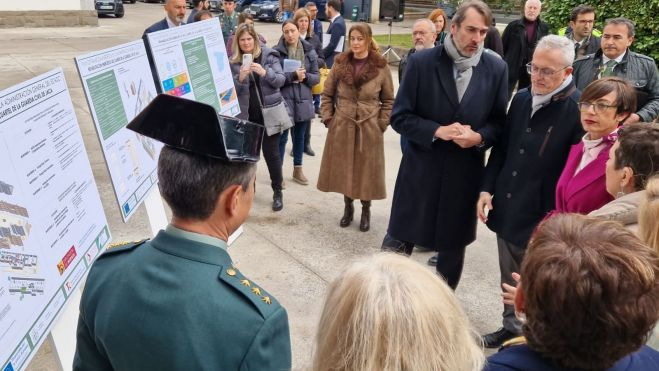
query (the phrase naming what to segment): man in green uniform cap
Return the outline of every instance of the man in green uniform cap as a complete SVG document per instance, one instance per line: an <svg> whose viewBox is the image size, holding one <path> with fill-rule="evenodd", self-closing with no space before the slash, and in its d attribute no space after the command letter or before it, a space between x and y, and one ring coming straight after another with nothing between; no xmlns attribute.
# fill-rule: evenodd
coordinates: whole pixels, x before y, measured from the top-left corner
<svg viewBox="0 0 659 371"><path fill-rule="evenodd" d="M287 370L291 368L291 351L287 313L274 297L239 272L227 252L227 239L248 217L254 196L255 174L263 128L249 122L218 116L212 106L160 94L128 127L132 130L165 143L159 158L158 171L160 193L173 211L171 223L152 240L115 247L102 254L91 268L81 300L74 370Z"/></svg>

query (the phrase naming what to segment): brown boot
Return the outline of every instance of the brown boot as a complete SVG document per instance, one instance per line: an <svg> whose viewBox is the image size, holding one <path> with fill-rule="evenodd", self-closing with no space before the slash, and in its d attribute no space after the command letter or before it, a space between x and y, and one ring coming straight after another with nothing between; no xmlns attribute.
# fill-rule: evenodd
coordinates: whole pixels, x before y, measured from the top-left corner
<svg viewBox="0 0 659 371"><path fill-rule="evenodd" d="M353 219L354 213L353 199L350 198L346 196L344 196L344 204L345 202L344 214L340 221L340 227L346 227L350 225Z"/></svg>
<svg viewBox="0 0 659 371"><path fill-rule="evenodd" d="M302 185L308 185L308 180L303 173L301 164L296 166L294 166L293 179L296 182Z"/></svg>
<svg viewBox="0 0 659 371"><path fill-rule="evenodd" d="M361 200L362 206L362 212L361 216L360 227L359 226L360 231L365 232L369 230L370 228L370 211L371 201L367 201Z"/></svg>

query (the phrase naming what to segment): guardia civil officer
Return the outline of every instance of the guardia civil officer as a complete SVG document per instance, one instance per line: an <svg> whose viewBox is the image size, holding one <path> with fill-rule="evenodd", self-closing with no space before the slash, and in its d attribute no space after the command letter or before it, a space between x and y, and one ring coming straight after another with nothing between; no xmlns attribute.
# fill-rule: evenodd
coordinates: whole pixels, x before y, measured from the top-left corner
<svg viewBox="0 0 659 371"><path fill-rule="evenodd" d="M166 95L160 95L128 125L129 129L165 143L159 158L158 173L160 192L174 213L171 223L152 240L113 248L101 255L92 267L81 299L74 370L285 370L291 369L291 351L287 313L272 295L240 273L227 252L227 239L248 217L253 200L256 166L264 128L238 119L219 117L211 106Z"/></svg>

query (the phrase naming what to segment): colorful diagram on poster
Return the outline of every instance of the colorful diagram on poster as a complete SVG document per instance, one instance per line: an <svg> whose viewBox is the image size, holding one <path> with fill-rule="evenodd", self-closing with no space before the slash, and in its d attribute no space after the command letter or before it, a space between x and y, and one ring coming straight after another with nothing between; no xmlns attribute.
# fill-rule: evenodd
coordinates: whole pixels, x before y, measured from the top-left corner
<svg viewBox="0 0 659 371"><path fill-rule="evenodd" d="M235 93L235 89L225 45L218 18L213 18L208 20L191 23L178 27L147 34L154 62L163 91L172 95L205 103L212 106L221 114L234 116L241 112Z"/></svg>
<svg viewBox="0 0 659 371"><path fill-rule="evenodd" d="M90 109L99 137L122 217L126 221L133 215L148 193L157 183L157 161L162 145L125 128L129 121L139 114L156 96L155 84L152 80L145 48L142 40L133 42L77 57L76 62ZM172 89L176 90L188 85L185 75L171 78Z"/></svg>

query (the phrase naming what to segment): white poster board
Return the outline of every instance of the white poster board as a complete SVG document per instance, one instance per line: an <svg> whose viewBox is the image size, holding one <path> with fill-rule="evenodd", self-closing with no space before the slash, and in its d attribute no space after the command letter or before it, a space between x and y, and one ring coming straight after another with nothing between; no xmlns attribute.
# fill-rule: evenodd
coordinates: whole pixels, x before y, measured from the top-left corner
<svg viewBox="0 0 659 371"><path fill-rule="evenodd" d="M80 56L75 58L81 80L109 171L123 220L127 221L137 209L149 192L157 183L157 160L162 147L161 143L126 129L126 125L150 103L157 94L150 70L147 56L143 41L140 40Z"/></svg>
<svg viewBox="0 0 659 371"><path fill-rule="evenodd" d="M154 62L163 92L168 94L193 100L211 105L222 115L234 116L240 113L237 96L222 34L219 19L215 18L210 19L147 34Z"/></svg>
<svg viewBox="0 0 659 371"><path fill-rule="evenodd" d="M341 36L335 48L334 52L339 53L343 52L344 51L345 43L345 36ZM322 45L323 49L328 47L331 40L330 40L332 35L327 33L323 33L323 41Z"/></svg>
<svg viewBox="0 0 659 371"><path fill-rule="evenodd" d="M0 353L0 370L23 370L48 334L54 322L80 282L94 259L110 240L109 230L62 69L59 68L0 92Z"/></svg>

